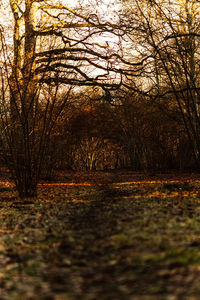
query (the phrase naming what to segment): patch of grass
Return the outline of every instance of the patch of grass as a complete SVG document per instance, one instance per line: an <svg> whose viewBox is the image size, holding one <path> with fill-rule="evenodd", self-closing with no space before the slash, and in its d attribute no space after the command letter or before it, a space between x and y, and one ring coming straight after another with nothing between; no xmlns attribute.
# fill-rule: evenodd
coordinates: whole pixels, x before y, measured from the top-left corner
<svg viewBox="0 0 200 300"><path fill-rule="evenodd" d="M14 188L4 186L5 187L0 187L0 194L1 192L12 191L13 189Z"/></svg>
<svg viewBox="0 0 200 300"><path fill-rule="evenodd" d="M189 191L193 190L194 186L191 184L187 182L182 183L172 182L165 182L167 183L163 183L162 188L162 189L170 191L174 191L178 190Z"/></svg>
<svg viewBox="0 0 200 300"><path fill-rule="evenodd" d="M200 253L198 250L198 249L187 247L189 248L178 247L177 248L173 248L168 250L166 253L164 261L165 263L176 264L181 266L194 265L199 265L200 257Z"/></svg>

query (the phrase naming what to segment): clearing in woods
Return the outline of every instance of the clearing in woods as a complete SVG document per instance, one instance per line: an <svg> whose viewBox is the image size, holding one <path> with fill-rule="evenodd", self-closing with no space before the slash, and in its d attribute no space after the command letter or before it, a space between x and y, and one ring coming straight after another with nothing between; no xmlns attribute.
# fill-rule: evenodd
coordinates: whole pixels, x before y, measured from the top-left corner
<svg viewBox="0 0 200 300"><path fill-rule="evenodd" d="M149 175L127 171L118 172L60 173L55 182L41 182L39 186L39 195L37 200L25 202L20 201L12 184L5 175L0 182L0 299L38 299L74 300L79 299L87 300L96 299L102 300L157 299L199 299L200 293L200 174L169 174Z"/></svg>

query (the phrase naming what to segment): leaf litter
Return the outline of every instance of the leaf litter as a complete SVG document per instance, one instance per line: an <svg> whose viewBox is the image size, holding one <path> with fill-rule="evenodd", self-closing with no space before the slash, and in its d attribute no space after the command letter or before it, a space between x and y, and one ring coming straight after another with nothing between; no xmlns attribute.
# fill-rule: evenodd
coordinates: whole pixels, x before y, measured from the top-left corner
<svg viewBox="0 0 200 300"><path fill-rule="evenodd" d="M38 198L32 201L23 202L18 199L16 192L12 187L0 189L0 299L6 300L15 299L63 299L67 300L84 299L119 300L140 299L199 299L200 291L199 281L200 271L200 202L199 191L200 183L198 179L188 175L181 177L174 183L174 177L160 175L157 179L143 178L141 173L139 181L135 180L135 173L128 172L128 177L124 171L125 181L122 173L117 174L118 183L103 179L104 173L99 174L94 182L87 176L88 184L79 182L76 174L76 184L44 184L40 185ZM106 172L107 180L110 175Z"/></svg>

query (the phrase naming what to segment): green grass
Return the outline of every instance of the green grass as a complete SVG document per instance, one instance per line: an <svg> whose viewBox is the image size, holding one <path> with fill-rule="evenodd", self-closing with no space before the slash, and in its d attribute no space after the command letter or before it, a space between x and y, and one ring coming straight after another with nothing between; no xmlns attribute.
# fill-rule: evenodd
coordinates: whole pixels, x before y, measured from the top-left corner
<svg viewBox="0 0 200 300"><path fill-rule="evenodd" d="M166 182L165 184L164 182L162 186L163 190L175 191L176 190L191 191L194 187L195 186L187 182L182 183L174 182Z"/></svg>
<svg viewBox="0 0 200 300"><path fill-rule="evenodd" d="M5 187L0 187L0 193L8 191L12 191L13 189L14 188L3 186Z"/></svg>

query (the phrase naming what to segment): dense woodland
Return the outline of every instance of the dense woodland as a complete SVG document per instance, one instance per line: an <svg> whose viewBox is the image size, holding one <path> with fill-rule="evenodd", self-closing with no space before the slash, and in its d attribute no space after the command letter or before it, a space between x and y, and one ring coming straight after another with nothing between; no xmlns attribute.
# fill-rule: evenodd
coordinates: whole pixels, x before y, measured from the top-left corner
<svg viewBox="0 0 200 300"><path fill-rule="evenodd" d="M94 98L88 99L87 92L90 96L91 90L86 91L82 94L75 95L69 101L56 123L51 139L51 145L45 161L45 170L47 179L53 175L53 169L64 169L80 171L93 170L111 170L127 168L136 171L157 171L178 170L185 171L192 170L197 170L196 162L193 157L192 148L184 129L184 125L178 110L174 107L171 111L168 106L169 102L161 108L155 104L141 96L135 93L122 93L117 101L117 104L111 104L104 100L99 101Z"/></svg>

